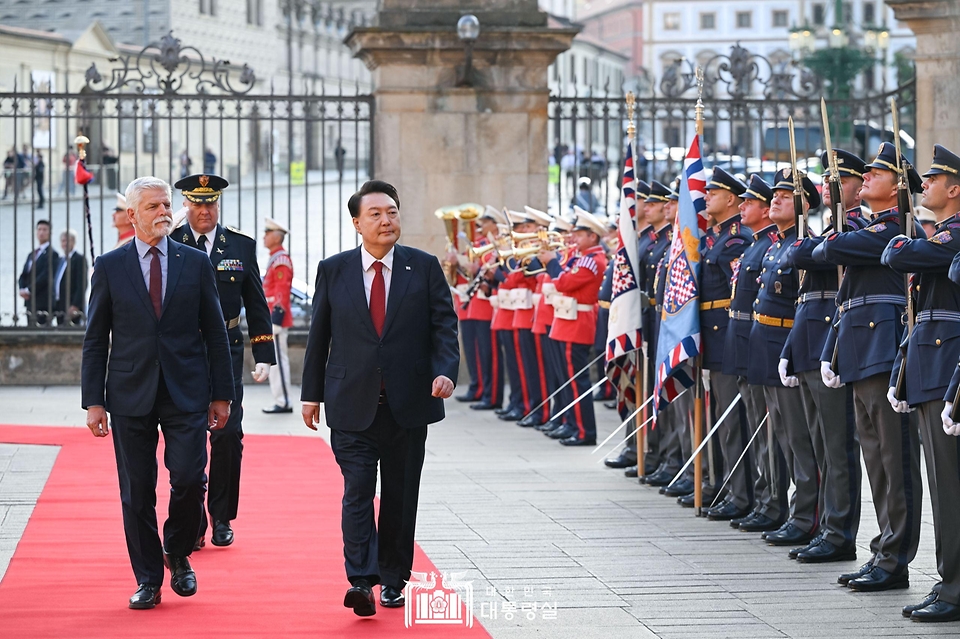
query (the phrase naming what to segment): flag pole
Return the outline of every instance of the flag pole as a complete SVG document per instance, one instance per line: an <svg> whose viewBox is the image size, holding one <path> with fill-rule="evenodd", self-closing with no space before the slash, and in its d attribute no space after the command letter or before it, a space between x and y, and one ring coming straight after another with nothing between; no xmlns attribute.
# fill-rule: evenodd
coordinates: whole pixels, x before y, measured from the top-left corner
<svg viewBox="0 0 960 639"><path fill-rule="evenodd" d="M638 476L643 476L644 472L645 440L645 429L639 427L645 422L649 412L645 404L643 410L636 415L636 441ZM638 406L646 399L644 392L645 388L644 379L645 371L643 367L646 363L642 347L636 351L635 364L635 377L634 381L635 393L635 401ZM634 157L633 150L633 143L636 133L636 128L634 120L635 98L633 91L628 91L625 98L627 114L627 143L632 157ZM641 306L639 310L639 316L641 320L641 331L643 314L642 301L642 296L638 296L638 302ZM634 171L632 190L636 195L636 171ZM636 232L629 241L637 242Z"/></svg>
<svg viewBox="0 0 960 639"><path fill-rule="evenodd" d="M702 361L702 355L698 354L695 360L694 428L694 440L693 444L695 448L699 447L703 440L704 392ZM695 109L696 125L696 134L698 138L698 142L702 142L703 128L703 108L702 98L704 77L702 66L696 65L696 77L698 96ZM695 463L694 478L694 501L695 513L698 517L702 515L703 495L702 484L703 480L702 453L698 453Z"/></svg>

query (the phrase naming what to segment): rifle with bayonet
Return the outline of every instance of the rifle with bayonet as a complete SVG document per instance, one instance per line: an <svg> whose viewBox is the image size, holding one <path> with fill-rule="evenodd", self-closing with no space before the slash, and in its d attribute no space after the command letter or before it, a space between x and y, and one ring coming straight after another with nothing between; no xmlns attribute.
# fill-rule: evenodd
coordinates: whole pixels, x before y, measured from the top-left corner
<svg viewBox="0 0 960 639"><path fill-rule="evenodd" d="M798 169L796 144L793 118L790 115L788 122L791 167L794 187L793 192L793 205L798 239L802 239L806 231L807 223L806 213L804 212L803 203L804 196L802 184L802 176Z"/></svg>
<svg viewBox="0 0 960 639"><path fill-rule="evenodd" d="M898 181L897 188L899 221L901 232L909 238L913 238L914 216L912 197L910 191L908 173L910 165L902 156L901 152L898 110L895 98L891 98L891 105L894 139L898 172ZM905 386L907 347L909 339L913 331L915 320L913 298L910 281L910 274L904 274L904 287L906 299L905 324L905 332L900 346L901 362L896 382L894 395L898 401L906 401L906 390Z"/></svg>
<svg viewBox="0 0 960 639"><path fill-rule="evenodd" d="M830 130L825 100L821 97L821 112L829 170L827 179L831 203L831 209L834 227L839 232L845 232L849 230L846 213L846 208L842 195L842 185L836 153L832 146ZM835 342L830 364L832 370L836 372L838 366L839 344L839 337ZM842 265L837 265L837 272L838 276L837 287L838 292L843 280L844 274L844 269Z"/></svg>

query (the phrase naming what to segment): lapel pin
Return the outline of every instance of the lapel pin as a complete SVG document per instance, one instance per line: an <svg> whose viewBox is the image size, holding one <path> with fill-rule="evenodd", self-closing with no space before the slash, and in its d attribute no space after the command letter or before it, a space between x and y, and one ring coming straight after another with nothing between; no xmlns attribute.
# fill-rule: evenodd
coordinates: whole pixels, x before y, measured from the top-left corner
<svg viewBox="0 0 960 639"><path fill-rule="evenodd" d="M411 269L411 267L409 266L405 266L405 270L410 271Z"/></svg>
<svg viewBox="0 0 960 639"><path fill-rule="evenodd" d="M225 252L220 248L219 247L215 250L217 250L218 254L222 254Z"/></svg>

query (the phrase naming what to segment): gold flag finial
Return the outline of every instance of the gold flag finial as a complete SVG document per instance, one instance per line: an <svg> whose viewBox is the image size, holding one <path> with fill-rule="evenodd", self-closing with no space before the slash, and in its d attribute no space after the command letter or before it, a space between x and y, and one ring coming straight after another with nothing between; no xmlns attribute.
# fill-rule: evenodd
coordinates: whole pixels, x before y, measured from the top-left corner
<svg viewBox="0 0 960 639"><path fill-rule="evenodd" d="M628 140L632 140L635 138L636 130L634 119L634 112L636 100L634 93L632 91L628 91L625 98L627 111L627 130Z"/></svg>

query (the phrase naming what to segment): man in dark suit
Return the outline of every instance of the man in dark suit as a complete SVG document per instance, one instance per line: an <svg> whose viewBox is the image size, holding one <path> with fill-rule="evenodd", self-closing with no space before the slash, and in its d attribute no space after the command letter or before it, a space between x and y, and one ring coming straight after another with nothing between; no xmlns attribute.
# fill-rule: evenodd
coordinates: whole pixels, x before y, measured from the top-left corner
<svg viewBox="0 0 960 639"><path fill-rule="evenodd" d="M427 425L444 419L443 399L452 396L459 366L457 318L438 258L417 249L395 244L400 236L399 199L396 188L382 181L368 181L347 202L354 227L362 238L362 246L319 262L312 320L306 349L302 380L302 413L305 424L315 430L320 421L320 403L324 403L327 424L331 429L331 446L344 477L342 524L346 573L351 584L343 603L361 617L376 613L372 587L380 582L382 606L403 607L402 589L412 570L416 513ZM373 523L378 461L382 470L379 522Z"/></svg>
<svg viewBox="0 0 960 639"><path fill-rule="evenodd" d="M235 392L233 408L225 428L211 432L208 506L213 523L212 543L216 546L229 546L235 541L231 521L237 518L243 445L242 417L244 341L240 326L241 307L245 310L255 369L252 373L255 382L263 382L268 378L271 365L276 363L271 318L263 290L256 254L257 244L254 239L233 228L219 225L220 197L229 182L217 175L197 174L180 179L174 186L182 191L187 220L171 234L172 239L206 252L214 266L221 307L228 332L233 369ZM204 513L194 550L203 548L208 521Z"/></svg>
<svg viewBox="0 0 960 639"><path fill-rule="evenodd" d="M228 420L234 389L229 346L211 263L205 254L167 238L172 228L169 185L154 177L134 179L126 190L128 213L137 232L134 241L99 257L94 269L82 361L82 405L87 411L86 423L96 437L108 435L107 411L111 413L127 548L139 588L130 600L130 608L147 609L159 604L164 562L171 569L171 589L182 597L197 593L196 578L188 560L195 544L202 516L206 462L206 429L222 429ZM158 424L164 435L164 462L170 474L170 499L162 546L158 534L156 503Z"/></svg>
<svg viewBox="0 0 960 639"><path fill-rule="evenodd" d="M61 233L60 241L64 256L59 265L55 280L55 287L57 291L56 310L58 325L79 325L82 321L86 306L87 271L88 265L84 255L76 251L77 234L72 228Z"/></svg>
<svg viewBox="0 0 960 639"><path fill-rule="evenodd" d="M53 285L55 275L60 263L60 256L50 244L51 226L48 220L39 220L36 224L36 247L27 258L18 281L19 294L24 300L29 325L46 325L49 321L49 315L56 297L56 290Z"/></svg>

